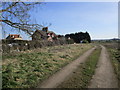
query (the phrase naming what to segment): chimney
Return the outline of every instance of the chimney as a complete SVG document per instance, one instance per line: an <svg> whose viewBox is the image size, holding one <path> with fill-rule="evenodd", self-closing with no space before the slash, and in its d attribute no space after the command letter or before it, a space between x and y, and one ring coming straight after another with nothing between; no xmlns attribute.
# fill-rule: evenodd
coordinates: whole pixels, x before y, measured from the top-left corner
<svg viewBox="0 0 120 90"><path fill-rule="evenodd" d="M44 27L43 26L42 31L47 32L48 32L48 27Z"/></svg>

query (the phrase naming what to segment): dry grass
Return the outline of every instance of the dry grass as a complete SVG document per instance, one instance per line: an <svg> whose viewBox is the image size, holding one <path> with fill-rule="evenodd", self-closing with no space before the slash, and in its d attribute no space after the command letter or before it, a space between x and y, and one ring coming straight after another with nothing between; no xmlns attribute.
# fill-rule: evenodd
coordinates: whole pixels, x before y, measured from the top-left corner
<svg viewBox="0 0 120 90"><path fill-rule="evenodd" d="M84 52L92 47L94 47L90 44L73 44L69 45L57 46L50 47L46 47L41 49L37 49L29 51L19 53L12 55L3 56L3 87L6 88L21 88L35 87L37 84L38 83L49 77L49 76L57 71L65 65L69 63L73 60L77 58L79 56Z"/></svg>

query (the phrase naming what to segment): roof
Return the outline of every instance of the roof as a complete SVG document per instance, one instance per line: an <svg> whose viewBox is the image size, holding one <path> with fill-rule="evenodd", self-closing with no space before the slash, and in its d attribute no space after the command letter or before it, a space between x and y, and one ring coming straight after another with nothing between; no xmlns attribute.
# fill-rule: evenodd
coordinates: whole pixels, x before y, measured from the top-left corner
<svg viewBox="0 0 120 90"><path fill-rule="evenodd" d="M18 34L10 34L8 35L12 38L20 38L22 37Z"/></svg>
<svg viewBox="0 0 120 90"><path fill-rule="evenodd" d="M52 31L47 31L47 33L51 33L56 34Z"/></svg>
<svg viewBox="0 0 120 90"><path fill-rule="evenodd" d="M32 37L35 33L38 33L44 36L47 36L46 32L45 32L41 30L37 30L33 33Z"/></svg>

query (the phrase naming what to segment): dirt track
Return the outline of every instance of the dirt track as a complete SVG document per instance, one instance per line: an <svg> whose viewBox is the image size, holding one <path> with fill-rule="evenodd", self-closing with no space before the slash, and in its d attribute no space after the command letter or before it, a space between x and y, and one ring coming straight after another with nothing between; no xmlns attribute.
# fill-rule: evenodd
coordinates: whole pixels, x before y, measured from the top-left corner
<svg viewBox="0 0 120 90"><path fill-rule="evenodd" d="M99 60L96 71L95 70L95 74L92 79L89 86L87 87L90 88L118 88L118 83L115 73L114 75L114 70L109 58L109 56L105 47L103 46L101 46L102 48L101 54Z"/></svg>
<svg viewBox="0 0 120 90"><path fill-rule="evenodd" d="M91 54L96 47L95 47L91 49L84 53L84 54L74 61L66 66L55 74L46 80L36 88L55 88L56 87L61 83L74 72L75 68L76 70L77 68L80 64L80 63L84 63L89 55Z"/></svg>

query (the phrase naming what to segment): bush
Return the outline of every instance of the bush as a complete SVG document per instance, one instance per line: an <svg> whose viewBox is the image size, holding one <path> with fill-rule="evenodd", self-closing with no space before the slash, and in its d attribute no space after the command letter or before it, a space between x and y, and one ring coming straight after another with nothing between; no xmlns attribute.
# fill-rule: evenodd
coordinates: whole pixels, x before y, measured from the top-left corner
<svg viewBox="0 0 120 90"><path fill-rule="evenodd" d="M52 41L42 40L41 41L39 40L30 41L24 40L2 40L2 48L3 46L2 50L3 48L3 53L10 53L12 51L20 51L31 50L36 48L40 48L44 47L49 46L61 45L66 44L66 40L64 39L57 39L59 40L55 40L51 42Z"/></svg>
<svg viewBox="0 0 120 90"><path fill-rule="evenodd" d="M67 44L73 44L74 42L74 40L72 39L68 40L70 39L68 39L66 40Z"/></svg>

